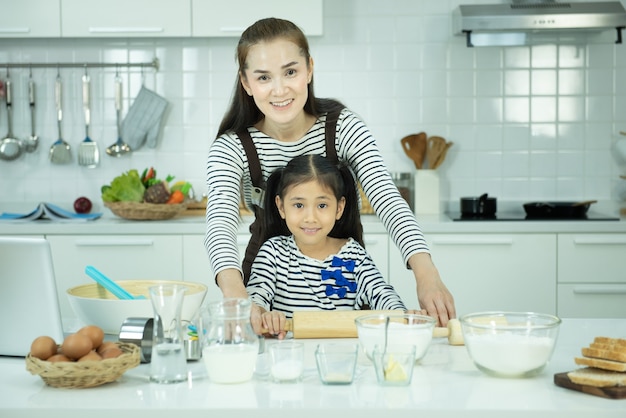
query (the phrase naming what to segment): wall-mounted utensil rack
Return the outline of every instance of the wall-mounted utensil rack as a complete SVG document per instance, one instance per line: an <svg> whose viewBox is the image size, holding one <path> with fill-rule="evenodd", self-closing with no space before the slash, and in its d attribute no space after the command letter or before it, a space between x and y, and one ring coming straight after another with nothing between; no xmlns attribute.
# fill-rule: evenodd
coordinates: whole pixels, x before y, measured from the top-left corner
<svg viewBox="0 0 626 418"><path fill-rule="evenodd" d="M119 63L92 63L88 62L82 63L66 63L62 62L56 63L0 63L0 69L7 68L7 69L14 68L58 68L56 69L65 68L129 68L133 67L150 68L154 68L157 72L159 69L159 62L158 58L154 58L151 62Z"/></svg>

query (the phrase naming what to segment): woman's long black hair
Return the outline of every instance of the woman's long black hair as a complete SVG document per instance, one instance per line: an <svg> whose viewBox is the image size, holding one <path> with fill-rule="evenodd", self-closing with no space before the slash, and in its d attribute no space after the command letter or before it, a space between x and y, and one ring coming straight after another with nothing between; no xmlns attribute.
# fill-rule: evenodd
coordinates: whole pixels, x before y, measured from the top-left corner
<svg viewBox="0 0 626 418"><path fill-rule="evenodd" d="M254 102L254 98L248 95L241 84L240 77L245 77L245 71L247 67L247 57L251 47L261 42L267 42L278 39L285 39L294 43L300 48L300 53L305 58L308 68L310 61L310 53L307 38L299 27L290 21L274 18L266 18L256 22L244 31L238 43L236 54L239 70L236 78L232 100L228 110L221 121L216 138L229 131L237 132L254 125L261 120L264 116ZM304 111L316 117L331 111L343 109L344 105L335 99L319 99L314 96L313 77L308 85L308 97L304 107Z"/></svg>
<svg viewBox="0 0 626 418"><path fill-rule="evenodd" d="M315 154L294 157L286 166L273 172L268 179L265 193L264 214L261 230L262 242L272 237L281 235L286 236L291 235L284 219L282 219L276 205L275 199L276 195L283 199L287 188L310 181L318 181L322 186L330 188L337 200L345 197L345 206L342 216L336 222L328 236L336 238L352 238L358 242L364 247L363 236L363 229L360 217L359 205L355 178L349 167L343 163L336 165L323 156Z"/></svg>

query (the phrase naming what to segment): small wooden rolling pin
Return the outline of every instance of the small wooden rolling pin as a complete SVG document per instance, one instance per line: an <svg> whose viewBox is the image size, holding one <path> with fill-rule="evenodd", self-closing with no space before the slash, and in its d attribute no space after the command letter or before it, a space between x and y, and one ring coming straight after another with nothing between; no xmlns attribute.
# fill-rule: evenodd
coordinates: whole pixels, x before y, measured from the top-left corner
<svg viewBox="0 0 626 418"><path fill-rule="evenodd" d="M285 331L292 331L294 339L329 338L354 338L358 337L356 325L354 320L361 316L376 314L394 314L403 313L403 311L385 310L336 310L334 311L297 311L293 313L293 318L287 320ZM433 332L433 338L447 337L450 345L463 345L464 343L459 321L456 319L450 319L447 327L436 327Z"/></svg>

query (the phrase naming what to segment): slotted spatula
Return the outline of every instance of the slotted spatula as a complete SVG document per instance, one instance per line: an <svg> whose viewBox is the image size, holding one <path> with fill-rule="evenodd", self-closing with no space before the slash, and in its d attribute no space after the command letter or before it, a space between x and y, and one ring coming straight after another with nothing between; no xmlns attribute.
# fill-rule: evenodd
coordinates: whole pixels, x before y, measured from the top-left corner
<svg viewBox="0 0 626 418"><path fill-rule="evenodd" d="M50 161L55 164L66 164L71 162L71 147L62 137L62 121L63 117L62 104L62 80L60 74L57 74L55 85L55 99L57 115L58 134L59 138L53 144L50 149L49 156Z"/></svg>
<svg viewBox="0 0 626 418"><path fill-rule="evenodd" d="M78 159L79 165L91 168L97 167L99 163L99 149L97 143L89 137L90 117L90 77L86 72L82 78L82 85L83 107L85 119L85 128L86 136L79 146L78 153Z"/></svg>

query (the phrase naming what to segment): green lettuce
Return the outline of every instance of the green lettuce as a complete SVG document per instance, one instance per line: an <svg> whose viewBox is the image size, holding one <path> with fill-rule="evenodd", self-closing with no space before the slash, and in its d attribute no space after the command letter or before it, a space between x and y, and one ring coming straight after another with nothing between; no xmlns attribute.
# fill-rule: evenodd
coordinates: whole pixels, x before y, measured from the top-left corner
<svg viewBox="0 0 626 418"><path fill-rule="evenodd" d="M137 170L133 169L113 179L110 185L106 185L101 188L102 200L106 202L128 201L143 202L143 198L145 189Z"/></svg>

